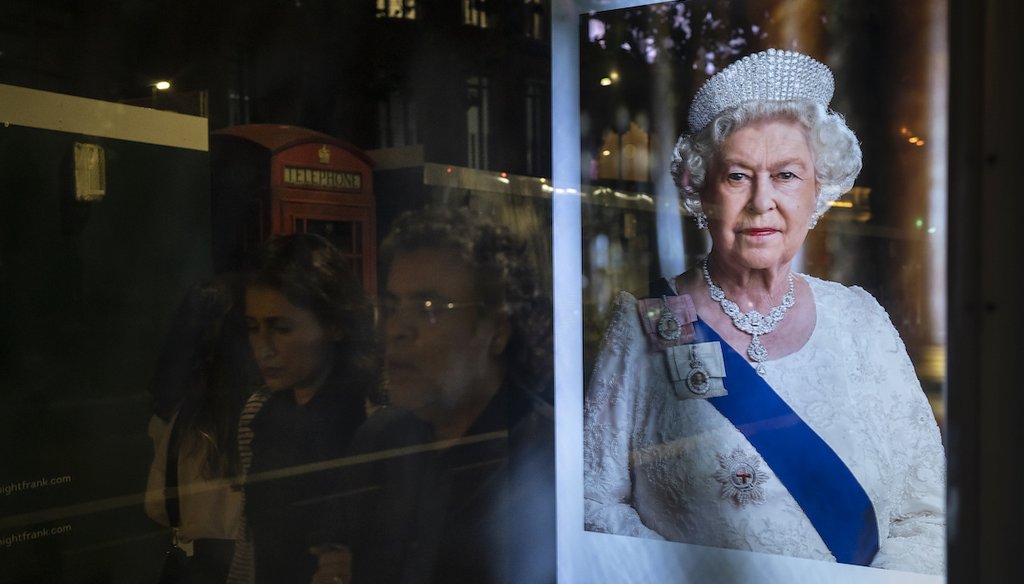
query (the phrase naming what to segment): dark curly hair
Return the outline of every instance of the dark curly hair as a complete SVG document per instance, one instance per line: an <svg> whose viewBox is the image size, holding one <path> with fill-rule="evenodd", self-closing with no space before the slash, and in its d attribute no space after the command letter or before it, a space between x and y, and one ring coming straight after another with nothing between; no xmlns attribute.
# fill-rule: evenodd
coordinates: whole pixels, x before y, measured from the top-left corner
<svg viewBox="0 0 1024 584"><path fill-rule="evenodd" d="M246 280L246 286L263 286L279 290L291 304L309 311L322 323L338 327L342 332L340 340L335 342L336 360L332 379L343 382L347 389L357 390L365 397L372 398L378 391L379 369L372 306L348 261L327 239L315 234L295 234L275 238L267 242L255 255Z"/></svg>
<svg viewBox="0 0 1024 584"><path fill-rule="evenodd" d="M168 451L183 456L204 456L202 471L207 478L235 476L240 470L237 453L237 434L238 417L246 398L258 379L260 373L252 359L247 341L244 320L241 314L239 284L235 274L223 274L192 286L177 311L158 362L156 371L150 387L155 399L155 414L169 422L177 411Z"/></svg>
<svg viewBox="0 0 1024 584"><path fill-rule="evenodd" d="M400 253L424 249L450 250L470 268L473 273L479 297L485 302L485 310L500 311L508 315L512 331L506 351L506 384L549 397L553 375L552 320L551 300L540 279L534 253L527 240L489 218L464 207L456 208L432 208L404 213L396 219L389 234L381 245L380 256L385 276L393 258Z"/></svg>

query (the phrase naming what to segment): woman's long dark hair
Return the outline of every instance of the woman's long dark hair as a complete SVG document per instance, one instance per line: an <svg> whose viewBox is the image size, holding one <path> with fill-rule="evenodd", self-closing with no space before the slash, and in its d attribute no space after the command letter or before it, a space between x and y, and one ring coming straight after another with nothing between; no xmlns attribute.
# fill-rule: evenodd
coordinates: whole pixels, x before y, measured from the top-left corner
<svg viewBox="0 0 1024 584"><path fill-rule="evenodd" d="M169 456L204 456L203 473L209 478L236 476L239 470L237 451L237 428L239 413L258 376L250 354L241 310L240 289L237 276L223 275L193 286L178 309L150 387L156 401L156 414L169 422L177 411L169 445Z"/></svg>

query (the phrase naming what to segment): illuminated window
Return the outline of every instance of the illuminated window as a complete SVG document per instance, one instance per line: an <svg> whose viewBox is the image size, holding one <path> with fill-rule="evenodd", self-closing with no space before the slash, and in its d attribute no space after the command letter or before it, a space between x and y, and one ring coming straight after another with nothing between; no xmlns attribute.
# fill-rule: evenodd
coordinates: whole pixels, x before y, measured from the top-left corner
<svg viewBox="0 0 1024 584"><path fill-rule="evenodd" d="M467 156L467 166L474 168L487 168L488 158L489 125L488 120L489 111L488 102L488 86L486 78L474 76L467 79L467 107L466 111L468 151Z"/></svg>
<svg viewBox="0 0 1024 584"><path fill-rule="evenodd" d="M524 0L524 33L529 38L541 40L545 37L545 29L543 0Z"/></svg>
<svg viewBox="0 0 1024 584"><path fill-rule="evenodd" d="M649 134L632 121L628 130L622 136L621 169L621 179L635 181L649 181Z"/></svg>
<svg viewBox="0 0 1024 584"><path fill-rule="evenodd" d="M637 181L641 182L650 180L650 135L636 123L631 121L626 132L619 134L611 130L607 131L602 141L601 149L597 153L596 178L601 179Z"/></svg>
<svg viewBox="0 0 1024 584"><path fill-rule="evenodd" d="M481 28L489 28L488 17L485 6L484 0L463 0L463 23L470 25L477 26Z"/></svg>
<svg viewBox="0 0 1024 584"><path fill-rule="evenodd" d="M395 18L416 19L416 4L415 0L377 0L377 18Z"/></svg>

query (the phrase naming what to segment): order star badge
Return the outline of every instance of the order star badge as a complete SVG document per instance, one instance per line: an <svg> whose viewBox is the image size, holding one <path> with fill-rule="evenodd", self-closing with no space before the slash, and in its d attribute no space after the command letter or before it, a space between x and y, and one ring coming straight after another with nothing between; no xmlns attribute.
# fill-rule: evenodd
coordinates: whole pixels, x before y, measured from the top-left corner
<svg viewBox="0 0 1024 584"><path fill-rule="evenodd" d="M765 493L762 486L769 478L768 472L761 469L761 461L759 457L753 454L747 454L738 446L728 455L718 454L720 468L715 472L715 477L722 485L721 493L723 498L731 499L740 506L750 503L760 504L765 501Z"/></svg>

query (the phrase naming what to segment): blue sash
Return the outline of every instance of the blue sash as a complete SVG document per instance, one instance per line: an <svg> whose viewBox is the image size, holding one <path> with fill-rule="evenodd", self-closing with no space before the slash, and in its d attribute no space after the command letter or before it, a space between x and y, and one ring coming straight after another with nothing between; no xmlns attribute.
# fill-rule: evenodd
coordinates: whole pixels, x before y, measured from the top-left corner
<svg viewBox="0 0 1024 584"><path fill-rule="evenodd" d="M855 477L831 447L802 420L740 354L731 347L707 324L698 319L694 322L695 342L720 342L725 364L728 395L708 399L746 438L762 457L800 506L838 562L861 565L869 565L879 548L877 520L871 501ZM652 286L652 293L674 294L663 279L664 288Z"/></svg>

